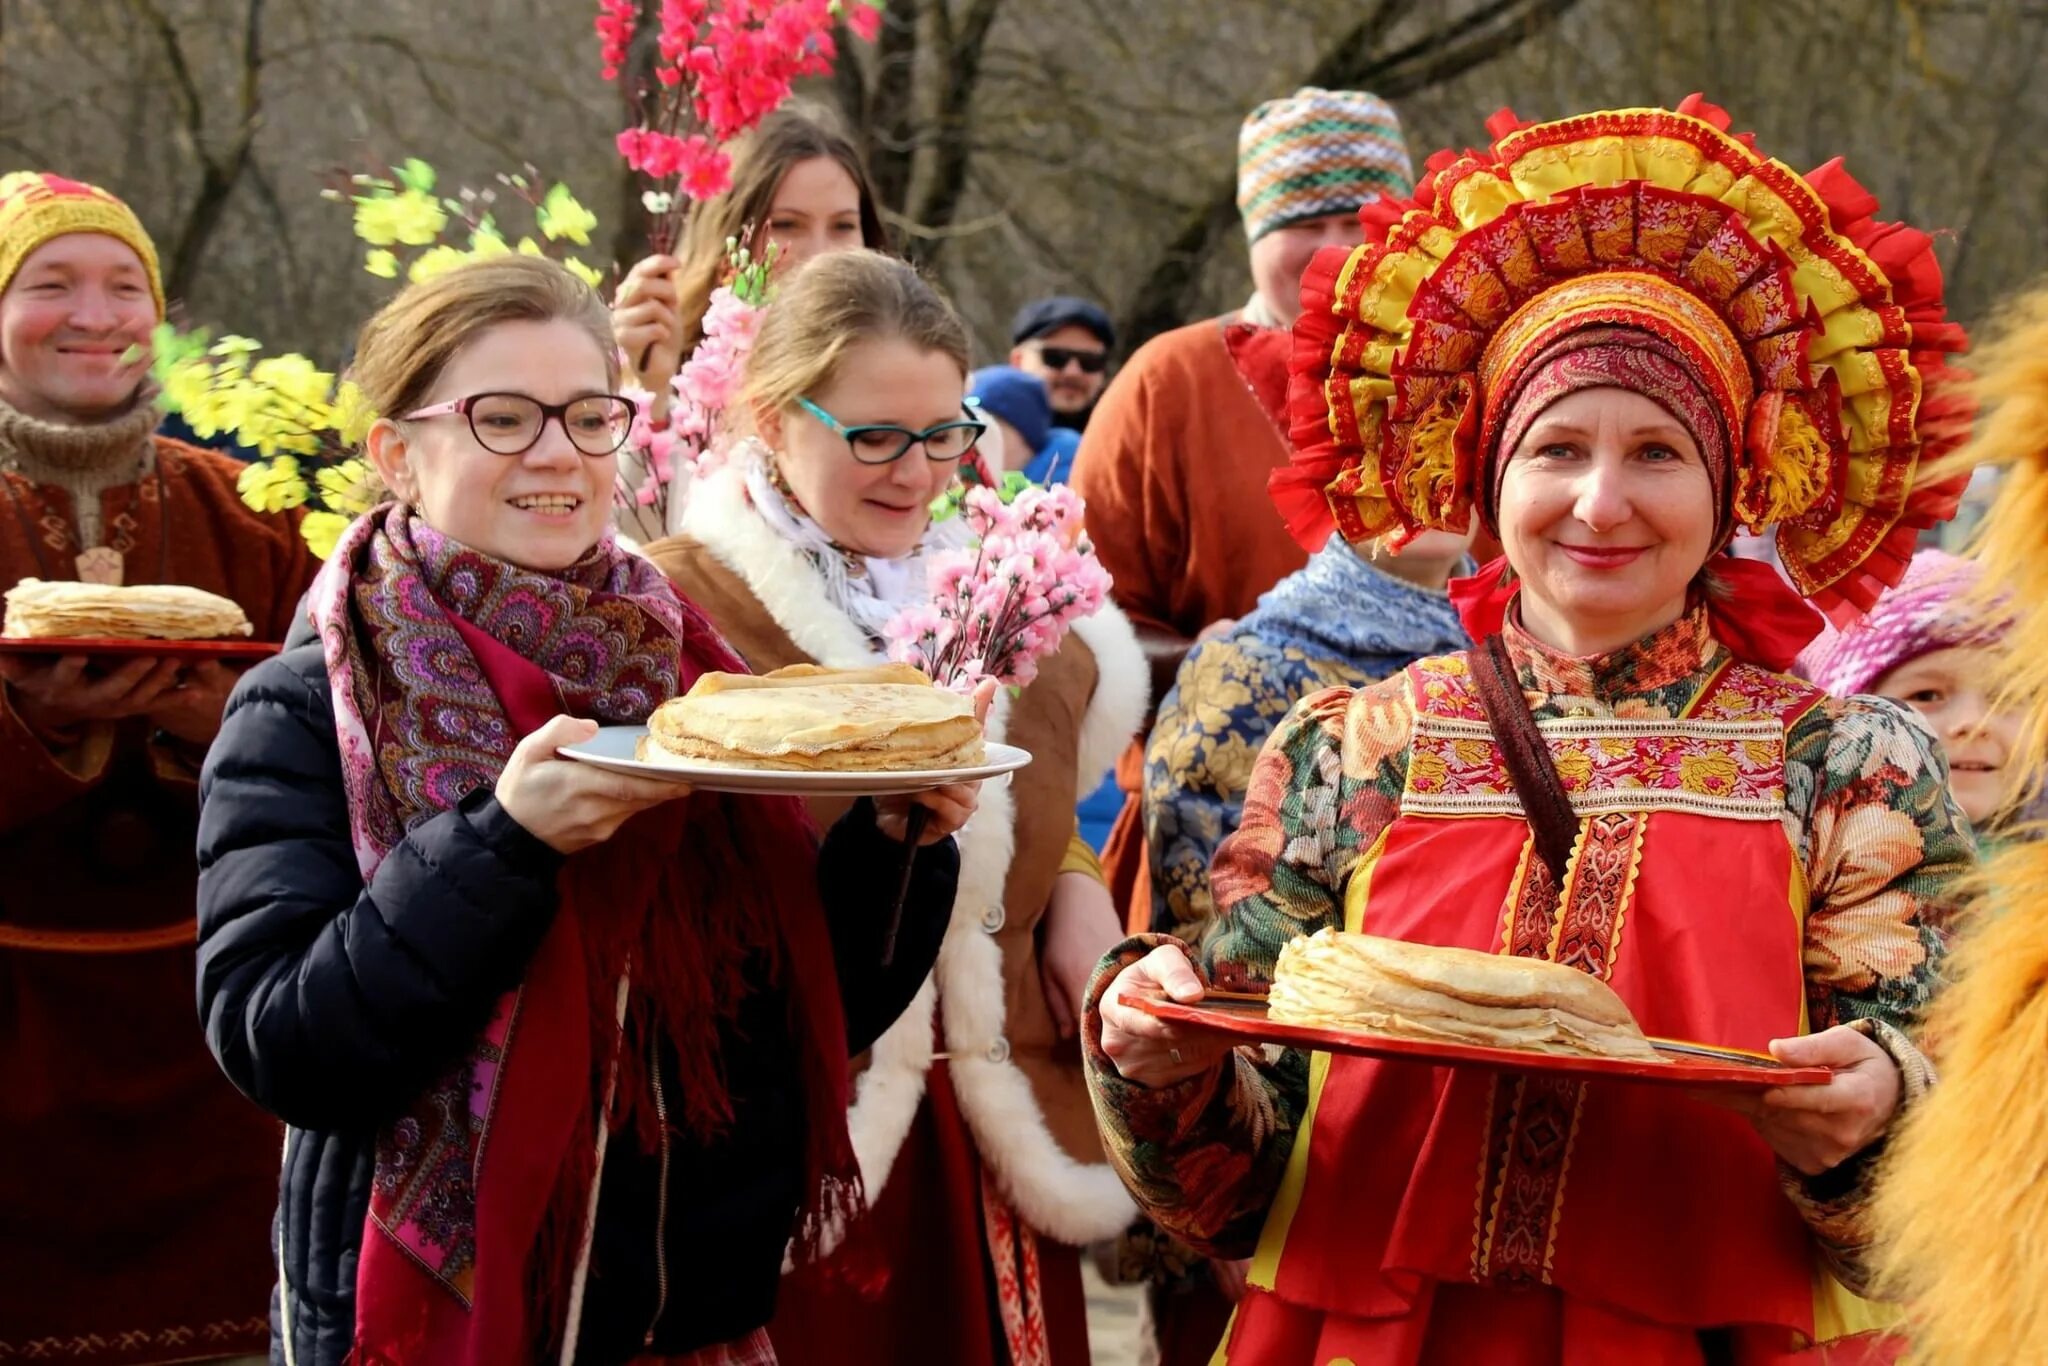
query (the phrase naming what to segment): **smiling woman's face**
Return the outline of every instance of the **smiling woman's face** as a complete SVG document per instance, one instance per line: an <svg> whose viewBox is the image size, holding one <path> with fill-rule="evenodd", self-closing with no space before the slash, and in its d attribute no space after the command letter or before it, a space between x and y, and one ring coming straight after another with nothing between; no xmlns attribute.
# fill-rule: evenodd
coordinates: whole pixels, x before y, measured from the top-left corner
<svg viewBox="0 0 2048 1366"><path fill-rule="evenodd" d="M1716 519L1712 485L1699 448L1684 425L1658 403L1632 391L1602 386L1570 394L1543 411L1508 458L1499 499L1500 532L1506 556L1522 581L1522 622L1540 641L1575 655L1604 654L1650 634L1683 615L1690 586L1711 551Z"/></svg>
<svg viewBox="0 0 2048 1366"><path fill-rule="evenodd" d="M899 559L916 549L929 523L929 506L956 477L959 460L931 461L919 444L891 463L874 465L856 461L846 438L800 408L760 415L761 436L776 452L782 474L804 509L836 543L859 554ZM964 401L965 374L944 351L922 350L900 337L876 337L848 348L831 381L805 396L846 427L885 424L921 431L946 422L967 420Z"/></svg>
<svg viewBox="0 0 2048 1366"><path fill-rule="evenodd" d="M759 228L777 249L777 261L784 270L792 270L815 257L832 251L854 249L863 246L860 188L846 169L830 157L818 156L801 160L790 167L774 191L767 219Z"/></svg>
<svg viewBox="0 0 2048 1366"><path fill-rule="evenodd" d="M577 562L608 529L617 456L586 456L573 445L559 418L547 419L533 445L519 455L500 455L479 444L465 415L452 413L411 421L378 421L371 430L366 448L388 487L419 511L430 526L474 550L532 569L555 572ZM506 322L483 331L454 355L422 401L421 408L482 393L516 393L553 405L608 392L606 357L590 334L576 323L559 319L547 322Z"/></svg>

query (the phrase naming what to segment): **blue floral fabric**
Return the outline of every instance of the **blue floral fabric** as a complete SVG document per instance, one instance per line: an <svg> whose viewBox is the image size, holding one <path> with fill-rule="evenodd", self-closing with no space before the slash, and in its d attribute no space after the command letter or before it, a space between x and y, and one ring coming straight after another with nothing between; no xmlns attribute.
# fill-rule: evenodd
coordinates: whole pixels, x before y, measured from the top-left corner
<svg viewBox="0 0 2048 1366"><path fill-rule="evenodd" d="M1153 895L1151 929L1195 942L1215 915L1207 871L1215 851L1239 822L1253 763L1265 740L1301 696L1324 687L1360 687L1399 671L1417 659L1461 650L1469 643L1447 594L1412 585L1377 569L1341 538L1335 536L1304 568L1282 580L1229 632L1192 649L1162 703L1147 747L1143 808Z"/></svg>

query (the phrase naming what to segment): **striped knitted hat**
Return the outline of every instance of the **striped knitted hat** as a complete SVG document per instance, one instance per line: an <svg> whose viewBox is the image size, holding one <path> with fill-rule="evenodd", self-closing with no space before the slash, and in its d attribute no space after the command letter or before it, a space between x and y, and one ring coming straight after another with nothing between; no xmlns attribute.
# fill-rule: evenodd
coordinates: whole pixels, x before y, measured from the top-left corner
<svg viewBox="0 0 2048 1366"><path fill-rule="evenodd" d="M1369 93L1304 87L1291 96L1262 103L1248 116L1239 133L1238 205L1249 242L1302 219L1356 210L1382 196L1404 197L1413 192L1413 172L1397 114L1387 102Z"/></svg>
<svg viewBox="0 0 2048 1366"><path fill-rule="evenodd" d="M71 233L97 233L114 237L135 251L144 265L160 319L166 311L158 257L151 238L129 205L100 188L47 173L23 171L0 176L0 294L4 292L28 257L50 240Z"/></svg>

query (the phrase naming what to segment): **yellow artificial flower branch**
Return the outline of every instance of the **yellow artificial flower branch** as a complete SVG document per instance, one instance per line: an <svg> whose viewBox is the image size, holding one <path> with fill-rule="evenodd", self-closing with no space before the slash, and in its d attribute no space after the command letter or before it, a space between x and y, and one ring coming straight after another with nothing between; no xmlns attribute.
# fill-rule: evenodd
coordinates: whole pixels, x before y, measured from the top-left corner
<svg viewBox="0 0 2048 1366"><path fill-rule="evenodd" d="M574 254L569 248L589 246L599 221L561 181L542 189L538 170L529 164L522 172L497 176L499 187L479 191L465 186L447 198L436 195L436 169L416 157L397 165L362 174L339 173L322 196L352 205L354 234L365 244L364 269L374 276L419 283L470 259L517 253L553 258L596 288L604 273ZM531 218L532 230L513 241L500 221L500 212L516 204Z"/></svg>
<svg viewBox="0 0 2048 1366"><path fill-rule="evenodd" d="M213 341L204 330L181 332L166 322L151 339L160 407L181 417L200 439L226 438L256 455L237 479L242 501L260 512L278 512L306 506L302 532L314 552L324 559L349 521L380 502L384 490L367 462L356 452L375 417L354 383L322 370L301 354L262 356L259 343L233 334Z"/></svg>
<svg viewBox="0 0 2048 1366"><path fill-rule="evenodd" d="M152 369L163 410L180 416L200 439L225 438L256 456L238 478L238 491L246 504L265 513L305 508L301 531L315 555L326 558L351 520L382 502L385 489L359 450L375 415L355 385L294 352L265 357L259 342L231 334L215 339L203 329L181 331L166 322L152 335ZM414 157L374 175L344 175L322 195L351 204L355 236L365 245L364 268L375 276L417 283L471 259L518 253L553 258L596 288L603 273L571 253L570 247L588 247L599 221L563 183L542 190L536 168L497 177L507 194L463 188L453 197L436 197L434 167ZM510 242L499 225L498 210L510 202L526 205L533 231Z"/></svg>

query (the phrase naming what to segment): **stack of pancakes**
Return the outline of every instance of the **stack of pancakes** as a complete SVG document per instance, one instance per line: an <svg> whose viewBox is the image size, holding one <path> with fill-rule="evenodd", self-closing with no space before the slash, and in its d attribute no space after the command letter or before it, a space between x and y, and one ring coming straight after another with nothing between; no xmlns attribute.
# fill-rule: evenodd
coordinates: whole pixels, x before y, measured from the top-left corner
<svg viewBox="0 0 2048 1366"><path fill-rule="evenodd" d="M1569 966L1550 961L1410 943L1325 929L1285 944L1276 963L1267 1016L1275 1022L1546 1053L1656 1062L1663 1060L1644 1037L1625 1004L1604 982Z"/></svg>
<svg viewBox="0 0 2048 1366"><path fill-rule="evenodd" d="M920 670L893 663L857 670L833 670L806 663L759 676L712 673L700 677L687 694L662 704L648 720L648 735L637 744L636 757L644 762L699 761L756 769L828 772L936 770L980 765L985 756L982 728L968 699L934 685Z"/></svg>
<svg viewBox="0 0 2048 1366"><path fill-rule="evenodd" d="M49 582L29 577L6 592L4 625L0 625L0 636L19 639L65 638L194 640L252 636L253 629L238 603L193 587L177 585L114 586L70 581Z"/></svg>

